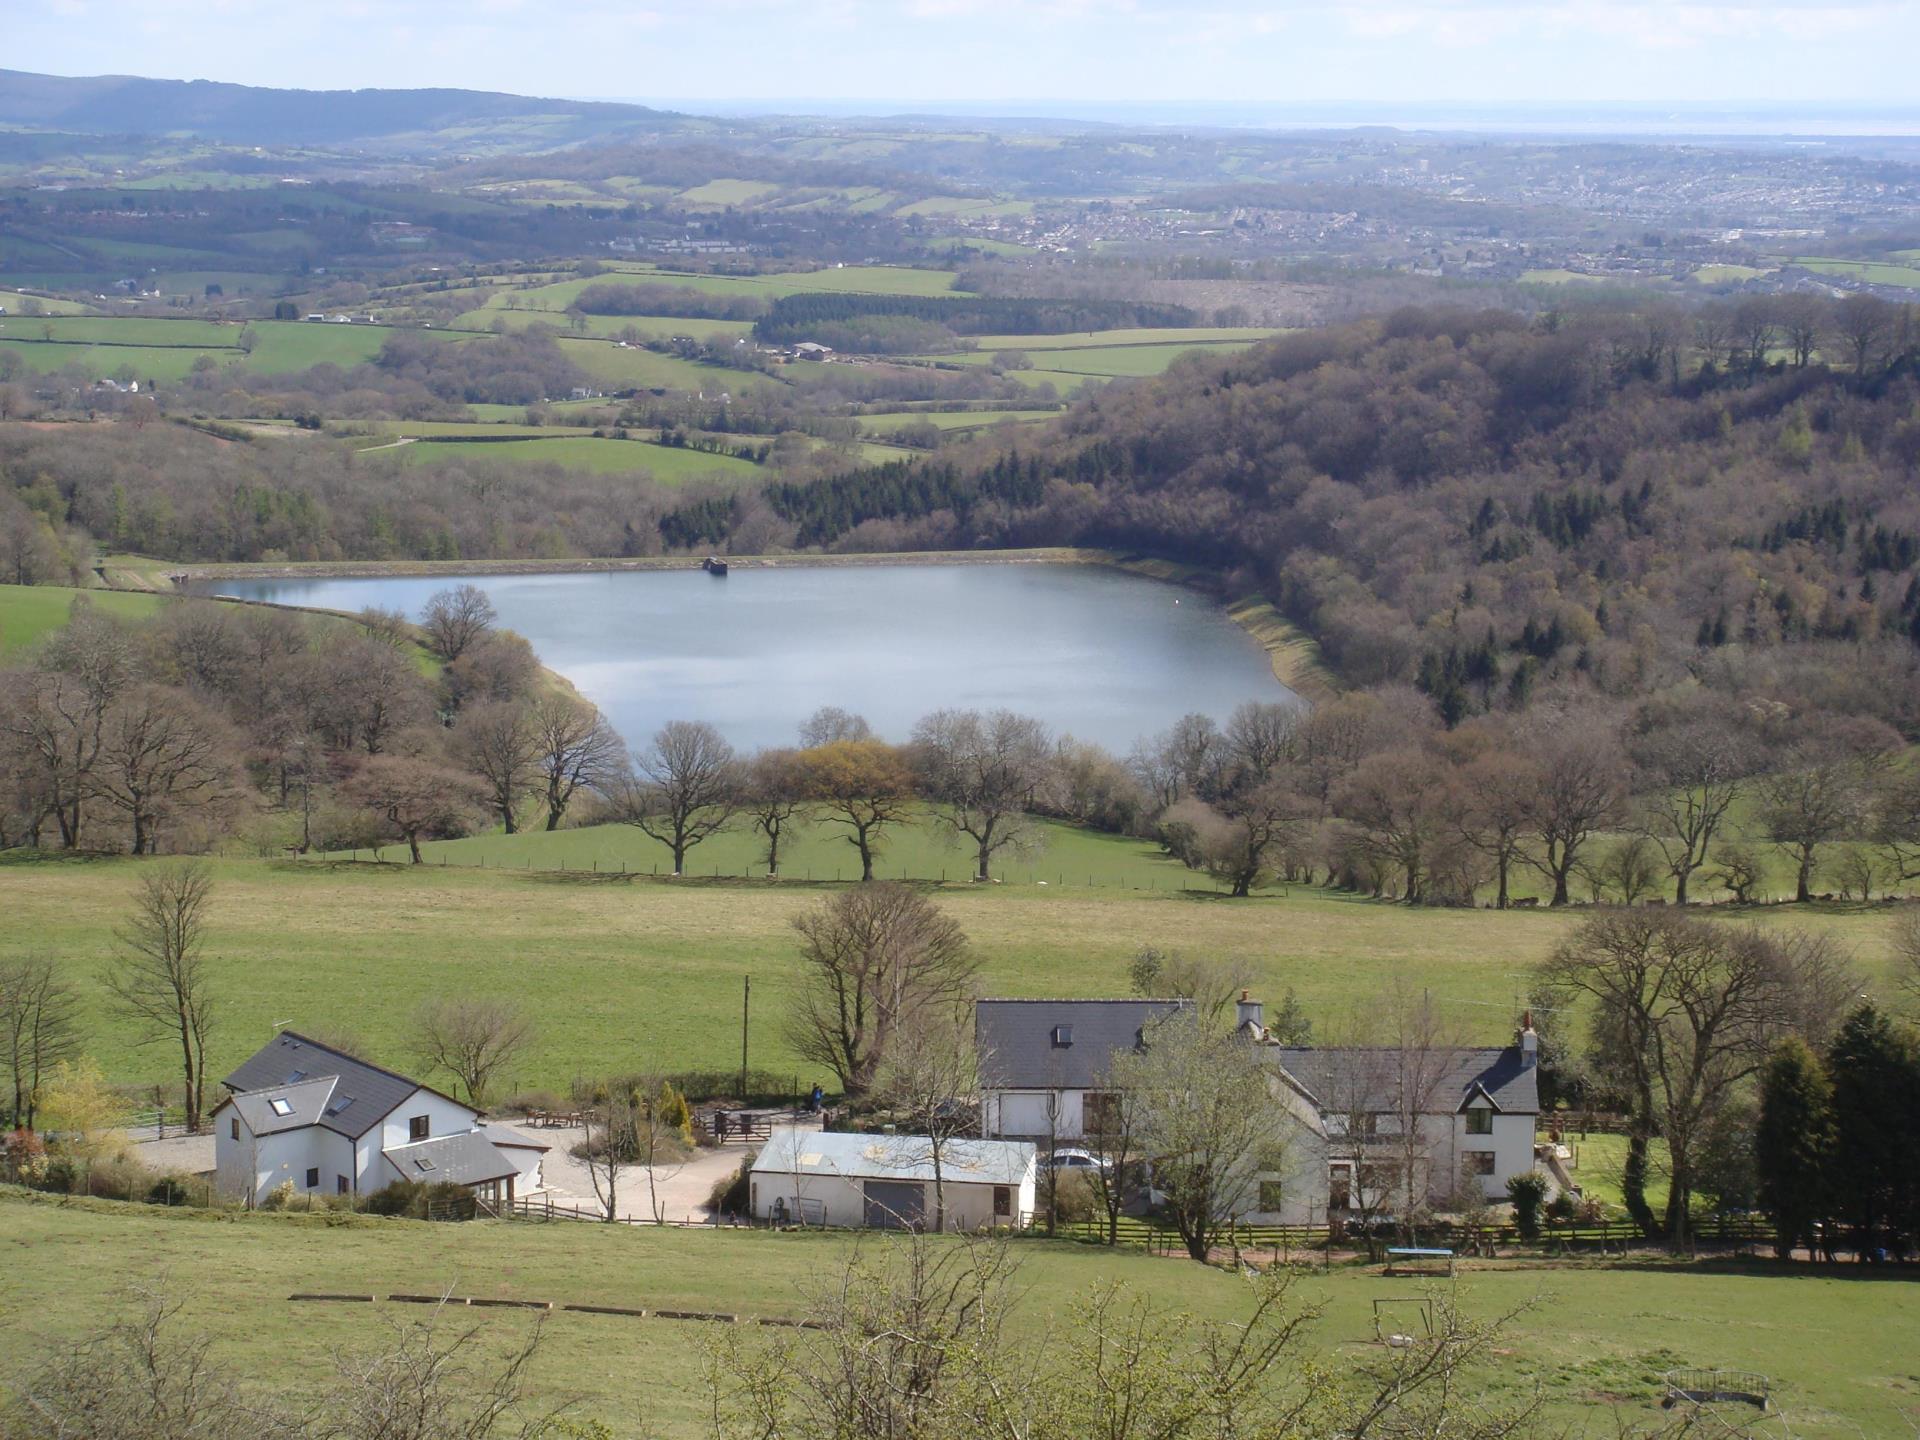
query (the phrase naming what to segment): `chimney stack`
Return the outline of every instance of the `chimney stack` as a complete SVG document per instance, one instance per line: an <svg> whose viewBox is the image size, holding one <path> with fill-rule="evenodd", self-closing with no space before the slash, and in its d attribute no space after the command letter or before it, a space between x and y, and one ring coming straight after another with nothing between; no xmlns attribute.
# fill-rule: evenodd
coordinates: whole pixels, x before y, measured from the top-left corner
<svg viewBox="0 0 1920 1440"><path fill-rule="evenodd" d="M1522 1026L1518 1039L1521 1055L1522 1069L1532 1068L1538 1062L1538 1037L1533 1027L1530 1010L1523 1013Z"/></svg>
<svg viewBox="0 0 1920 1440"><path fill-rule="evenodd" d="M1243 1029L1250 1025L1258 1031L1263 1031L1263 1003L1250 999L1250 991L1243 989L1237 1005L1237 1026Z"/></svg>

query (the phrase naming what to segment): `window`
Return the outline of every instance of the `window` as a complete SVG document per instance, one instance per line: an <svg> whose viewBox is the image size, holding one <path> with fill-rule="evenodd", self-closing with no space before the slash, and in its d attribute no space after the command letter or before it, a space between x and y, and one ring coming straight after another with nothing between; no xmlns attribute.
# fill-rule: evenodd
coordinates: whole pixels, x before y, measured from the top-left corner
<svg viewBox="0 0 1920 1440"><path fill-rule="evenodd" d="M1481 1106L1467 1110L1466 1116L1465 1134L1477 1136L1487 1136L1492 1134L1492 1122L1493 1116L1492 1111Z"/></svg>
<svg viewBox="0 0 1920 1440"><path fill-rule="evenodd" d="M234 1141L240 1140L240 1123L237 1117L230 1117L230 1138Z"/></svg>
<svg viewBox="0 0 1920 1440"><path fill-rule="evenodd" d="M1284 1183L1277 1180L1263 1180L1259 1182L1258 1197L1258 1210L1267 1213L1278 1213L1284 1209Z"/></svg>
<svg viewBox="0 0 1920 1440"><path fill-rule="evenodd" d="M1011 1216L1011 1186L994 1186L993 1195L993 1212L996 1218L1007 1218Z"/></svg>
<svg viewBox="0 0 1920 1440"><path fill-rule="evenodd" d="M1351 1201L1351 1167L1344 1165L1331 1167L1329 1178L1329 1196L1328 1205L1330 1210L1343 1210L1349 1208Z"/></svg>
<svg viewBox="0 0 1920 1440"><path fill-rule="evenodd" d="M345 1195L349 1193L350 1189L350 1182L348 1177L344 1175L336 1175L336 1193L340 1195Z"/></svg>
<svg viewBox="0 0 1920 1440"><path fill-rule="evenodd" d="M422 1156L414 1158L413 1162L417 1170L423 1173L430 1172L435 1168L434 1162L429 1157Z"/></svg>
<svg viewBox="0 0 1920 1440"><path fill-rule="evenodd" d="M273 1114L280 1117L286 1117L293 1114L294 1108L291 1102L283 1097L275 1097L269 1100L269 1107Z"/></svg>
<svg viewBox="0 0 1920 1440"><path fill-rule="evenodd" d="M1484 1152L1467 1152L1463 1158L1463 1172L1469 1176L1490 1177L1495 1174L1495 1156L1492 1151Z"/></svg>
<svg viewBox="0 0 1920 1440"><path fill-rule="evenodd" d="M1120 1094L1112 1092L1090 1092L1083 1097L1083 1133L1113 1135L1121 1126Z"/></svg>
<svg viewBox="0 0 1920 1440"><path fill-rule="evenodd" d="M409 1143L424 1141L430 1137L430 1117L426 1115L409 1117L408 1125Z"/></svg>
<svg viewBox="0 0 1920 1440"><path fill-rule="evenodd" d="M1059 1048L1069 1047L1073 1042L1072 1025L1056 1025L1052 1032L1052 1043L1054 1047Z"/></svg>
<svg viewBox="0 0 1920 1440"><path fill-rule="evenodd" d="M310 1190L318 1188L320 1171L317 1167L309 1167L306 1172L305 1187Z"/></svg>
<svg viewBox="0 0 1920 1440"><path fill-rule="evenodd" d="M296 1069L289 1074L286 1083L293 1084L305 1078L307 1073L304 1070Z"/></svg>
<svg viewBox="0 0 1920 1440"><path fill-rule="evenodd" d="M327 1116L337 1116L354 1104L355 1097L349 1095L340 1097L327 1107L326 1112Z"/></svg>

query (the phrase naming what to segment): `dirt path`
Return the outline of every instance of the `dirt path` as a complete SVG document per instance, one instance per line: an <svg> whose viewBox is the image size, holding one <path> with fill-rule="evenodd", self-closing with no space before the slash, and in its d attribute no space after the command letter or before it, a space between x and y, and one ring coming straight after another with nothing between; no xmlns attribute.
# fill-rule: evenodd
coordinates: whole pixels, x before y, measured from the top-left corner
<svg viewBox="0 0 1920 1440"><path fill-rule="evenodd" d="M653 1190L650 1194L647 1168L637 1166L622 1171L617 1179L616 1212L621 1218L655 1219L655 1196L662 1216L675 1224L704 1219L709 1195L718 1182L734 1173L751 1148L736 1141L715 1149L703 1149L683 1165L658 1167L653 1178ZM594 1210L601 1209L587 1165L568 1152L585 1137L581 1128L527 1130L554 1148L546 1156L543 1175L553 1202Z"/></svg>

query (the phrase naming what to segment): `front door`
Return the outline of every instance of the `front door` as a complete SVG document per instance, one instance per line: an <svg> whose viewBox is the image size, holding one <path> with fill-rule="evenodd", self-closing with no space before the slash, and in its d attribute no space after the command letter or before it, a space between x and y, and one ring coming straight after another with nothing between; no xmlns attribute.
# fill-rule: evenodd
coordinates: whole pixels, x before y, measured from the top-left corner
<svg viewBox="0 0 1920 1440"><path fill-rule="evenodd" d="M925 1203L924 1183L917 1182L883 1181L869 1180L864 1183L864 1222L869 1228L918 1229L923 1224Z"/></svg>

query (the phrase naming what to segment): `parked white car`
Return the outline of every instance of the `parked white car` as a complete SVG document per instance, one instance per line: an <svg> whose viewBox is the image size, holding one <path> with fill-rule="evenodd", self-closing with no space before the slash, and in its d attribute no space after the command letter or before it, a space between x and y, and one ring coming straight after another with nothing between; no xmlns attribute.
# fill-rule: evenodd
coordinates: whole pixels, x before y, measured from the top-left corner
<svg viewBox="0 0 1920 1440"><path fill-rule="evenodd" d="M1098 1171L1105 1173L1111 1169L1111 1162L1085 1149L1074 1147L1062 1147L1041 1158L1041 1168L1059 1171Z"/></svg>

